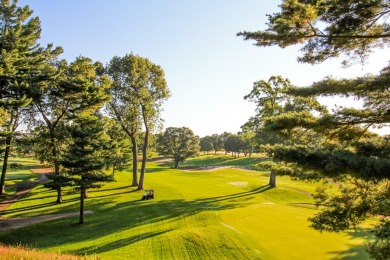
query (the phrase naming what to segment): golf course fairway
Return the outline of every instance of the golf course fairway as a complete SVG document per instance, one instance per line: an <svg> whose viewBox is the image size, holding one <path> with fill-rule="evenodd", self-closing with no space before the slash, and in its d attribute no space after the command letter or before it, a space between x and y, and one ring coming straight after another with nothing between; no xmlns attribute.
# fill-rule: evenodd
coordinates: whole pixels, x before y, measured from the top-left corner
<svg viewBox="0 0 390 260"><path fill-rule="evenodd" d="M203 155L180 165L180 169L172 169L170 162L155 160L149 162L145 179L145 188L155 190L155 200L141 200L143 192L131 186L131 169L115 173L116 181L104 185L101 189L89 191L89 197L85 202L85 210L93 211L93 214L85 216L85 225L77 224L78 217L70 217L47 221L17 229L0 232L0 242L7 245L21 244L44 251L68 253L93 258L97 256L102 259L369 259L363 247L371 238L371 234L363 227L343 233L321 233L310 228L307 219L317 212L310 195L320 183L294 181L287 177L277 176L277 187L272 189L267 186L269 173L253 169L253 165L264 159L259 156L250 158L243 157L235 158L228 155ZM55 203L56 193L39 185L27 195L2 212L1 216L5 218L28 217L71 212L77 212L79 208L78 194L67 192L61 205Z"/></svg>

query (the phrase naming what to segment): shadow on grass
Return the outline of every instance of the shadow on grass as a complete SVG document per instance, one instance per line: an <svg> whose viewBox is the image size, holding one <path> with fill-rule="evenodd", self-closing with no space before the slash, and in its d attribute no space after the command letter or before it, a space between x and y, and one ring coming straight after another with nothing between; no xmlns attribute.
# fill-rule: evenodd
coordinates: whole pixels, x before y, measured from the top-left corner
<svg viewBox="0 0 390 260"><path fill-rule="evenodd" d="M244 207L249 204L248 199L254 195L268 190L270 186L263 186L253 190L221 196L188 201L182 199L164 200L147 200L149 201L135 200L127 201L112 205L112 199L108 198L92 200L86 204L88 208L94 210L95 214L88 216L84 225L76 225L76 218L70 218L45 222L23 228L17 230L4 232L0 234L0 240L5 244L11 245L16 243L20 243L40 248L47 248L60 246L70 242L75 243L79 243L87 241L93 241L100 238L128 230L156 223L162 223L157 226L159 231L144 233L136 237L133 232L128 232L126 238L111 239L96 246L88 246L74 251L71 253L83 254L102 253L134 243L138 241L163 234L171 231L176 225L171 223L203 212L216 211ZM28 208L18 209L19 210L28 210ZM45 206L50 206L53 204L49 204ZM139 233L141 229L137 229Z"/></svg>
<svg viewBox="0 0 390 260"><path fill-rule="evenodd" d="M167 167L163 168L150 168L146 169L146 174L153 173L159 173L168 172L172 170L171 168L166 168Z"/></svg>
<svg viewBox="0 0 390 260"><path fill-rule="evenodd" d="M45 210L45 208L52 207L56 205L60 205L56 201L56 195L53 195L53 191L45 188L41 188L39 195L50 194L52 198L51 202L30 206L23 207L12 209L6 209L0 212L0 216L8 214L13 214L30 210L34 210L39 209ZM103 195L99 196L94 194L100 192L99 190L90 190L88 193L92 199L95 198L110 197L129 193L137 191L135 190L131 190L131 186L124 186L110 189L106 189L103 191L109 191L122 190L127 189L123 192L113 193L108 194L110 195ZM67 190L63 190L63 202L61 205L65 205L70 202L73 206L75 201L79 201L78 191ZM36 201L42 199L42 197L29 197L29 193L25 196L27 197L23 197L22 201ZM0 201L0 205L4 204L8 204L8 201ZM72 196L77 196L72 198L65 198L69 195ZM63 211L63 208L60 209Z"/></svg>
<svg viewBox="0 0 390 260"><path fill-rule="evenodd" d="M365 246L363 245L358 246L354 245L349 245L349 249L348 250L338 251L333 251L328 253L331 255L331 259L363 259L367 259L369 258L368 254L365 250ZM349 236L350 236L354 239L360 238L369 241L373 239L373 235L370 231L370 229L362 228L358 228L357 231L351 231L347 232Z"/></svg>
<svg viewBox="0 0 390 260"><path fill-rule="evenodd" d="M165 230L165 231L145 233L141 235L135 235L127 238L121 239L102 245L88 247L82 248L83 254L98 254L110 251L126 246L139 242L143 240L147 239L164 234L165 233L172 231L173 230ZM77 251L71 251L68 253L75 254L80 254L80 250L75 250Z"/></svg>
<svg viewBox="0 0 390 260"><path fill-rule="evenodd" d="M228 155L224 155L226 156L209 157L203 158L197 158L189 160L181 165L181 166L188 167L193 167L216 166L225 166L240 167L248 169L256 170L258 169L254 166L257 164L263 161L269 160L268 158L252 157L232 157Z"/></svg>
<svg viewBox="0 0 390 260"><path fill-rule="evenodd" d="M13 214L21 212L24 212L29 210L42 209L53 206L58 205L55 201L51 202L37 205L22 207L14 209L6 209L0 212L0 216L8 214ZM74 202L79 200L79 198L74 198L66 200L67 201L62 204L64 204ZM71 204L73 205L75 203Z"/></svg>
<svg viewBox="0 0 390 260"><path fill-rule="evenodd" d="M233 158L229 156L219 156L215 157L199 158L197 158L189 160L182 164L184 167L184 165L189 166L206 166L204 165L211 166L218 166L234 159L235 158Z"/></svg>
<svg viewBox="0 0 390 260"><path fill-rule="evenodd" d="M113 188L108 188L104 187L100 189L90 190L89 193L96 193L104 191L104 192L109 191L114 191L128 189L128 192L133 192L137 190L133 189L138 186L131 187L133 186L128 185L124 185L126 186L122 186Z"/></svg>

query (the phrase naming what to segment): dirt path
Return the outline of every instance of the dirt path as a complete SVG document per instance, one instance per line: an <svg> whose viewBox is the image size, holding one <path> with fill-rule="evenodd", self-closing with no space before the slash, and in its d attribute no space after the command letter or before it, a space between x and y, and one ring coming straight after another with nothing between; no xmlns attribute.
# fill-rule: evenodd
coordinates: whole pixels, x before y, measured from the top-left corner
<svg viewBox="0 0 390 260"><path fill-rule="evenodd" d="M32 182L28 181L23 182L15 186L17 190L15 194L4 200L0 204L0 213L16 202L21 198L27 194L34 188L47 180L46 173L53 172L53 170L49 168L37 168L35 169L31 169L32 172L36 174L40 174L40 177L36 180ZM45 215L33 217L17 218L8 218L10 219L0 217L0 231L15 229L38 223L49 220L77 216L80 212L71 212L69 213L57 214L49 215ZM84 214L88 215L93 213L93 211L85 211Z"/></svg>
<svg viewBox="0 0 390 260"><path fill-rule="evenodd" d="M4 210L31 191L34 188L38 185L46 181L47 179L45 173L52 172L52 170L48 168L39 168L37 169L31 169L31 172L38 174L42 174L39 176L41 177L36 180L32 182L28 181L23 182L15 186L17 190L15 194L4 200L0 202L0 212Z"/></svg>
<svg viewBox="0 0 390 260"><path fill-rule="evenodd" d="M33 217L17 218L5 219L1 219L0 222L0 231L4 231L8 230L15 229L42 222L49 220L60 219L58 218L74 217L79 215L79 212L69 212L71 213L67 213L48 215L44 215ZM84 215L89 215L95 213L92 211L84 211Z"/></svg>

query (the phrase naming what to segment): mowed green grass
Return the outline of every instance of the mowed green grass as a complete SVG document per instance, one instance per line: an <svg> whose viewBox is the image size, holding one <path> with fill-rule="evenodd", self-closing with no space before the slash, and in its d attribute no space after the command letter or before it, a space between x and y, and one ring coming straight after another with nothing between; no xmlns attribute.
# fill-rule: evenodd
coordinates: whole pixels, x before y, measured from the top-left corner
<svg viewBox="0 0 390 260"><path fill-rule="evenodd" d="M228 155L205 155L189 160L183 165L183 169L171 169L169 163L149 162L145 182L146 188L154 188L157 198L147 201L141 201L143 192L128 186L131 182L131 173L127 171L115 173L116 182L105 184L101 190L88 191L90 197L86 201L86 210L93 210L94 214L85 217L86 224L77 225L78 218L68 218L44 222L20 229L0 233L0 241L5 244L25 244L41 250L86 255L97 255L104 259L299 259L367 259L363 244L370 238L370 234L362 228L356 232L332 233L320 233L310 228L307 219L317 211L309 205L314 201L308 194L313 192L318 184L293 181L286 177L278 177L277 182L278 187L272 190L267 187L268 173L259 171L249 170L255 163L265 158L233 158ZM69 194L64 196L64 203L60 205L55 204L55 193L39 186L26 197L3 212L4 217L22 217L78 211L78 194ZM209 166L234 166L232 167L213 168Z"/></svg>
<svg viewBox="0 0 390 260"><path fill-rule="evenodd" d="M13 194L16 192L15 186L20 184L26 181L33 181L40 176L31 172L31 168L32 169L38 168L43 166L31 157L20 158L20 157L14 158L16 157L11 157L8 161L8 165L7 172L5 180L6 180L6 187L5 189L7 194L0 196L0 201ZM13 163L17 163L22 165L22 167L13 169L8 166ZM0 165L0 171L2 171L3 162L1 160Z"/></svg>

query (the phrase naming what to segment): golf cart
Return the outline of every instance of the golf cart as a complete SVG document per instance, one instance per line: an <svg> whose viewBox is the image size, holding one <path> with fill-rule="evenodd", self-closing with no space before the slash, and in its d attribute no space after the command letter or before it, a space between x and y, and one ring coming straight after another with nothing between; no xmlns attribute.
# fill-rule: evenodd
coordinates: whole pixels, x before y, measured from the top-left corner
<svg viewBox="0 0 390 260"><path fill-rule="evenodd" d="M154 199L154 190L152 189L148 190L145 190L143 197L142 195L142 200L145 200Z"/></svg>

